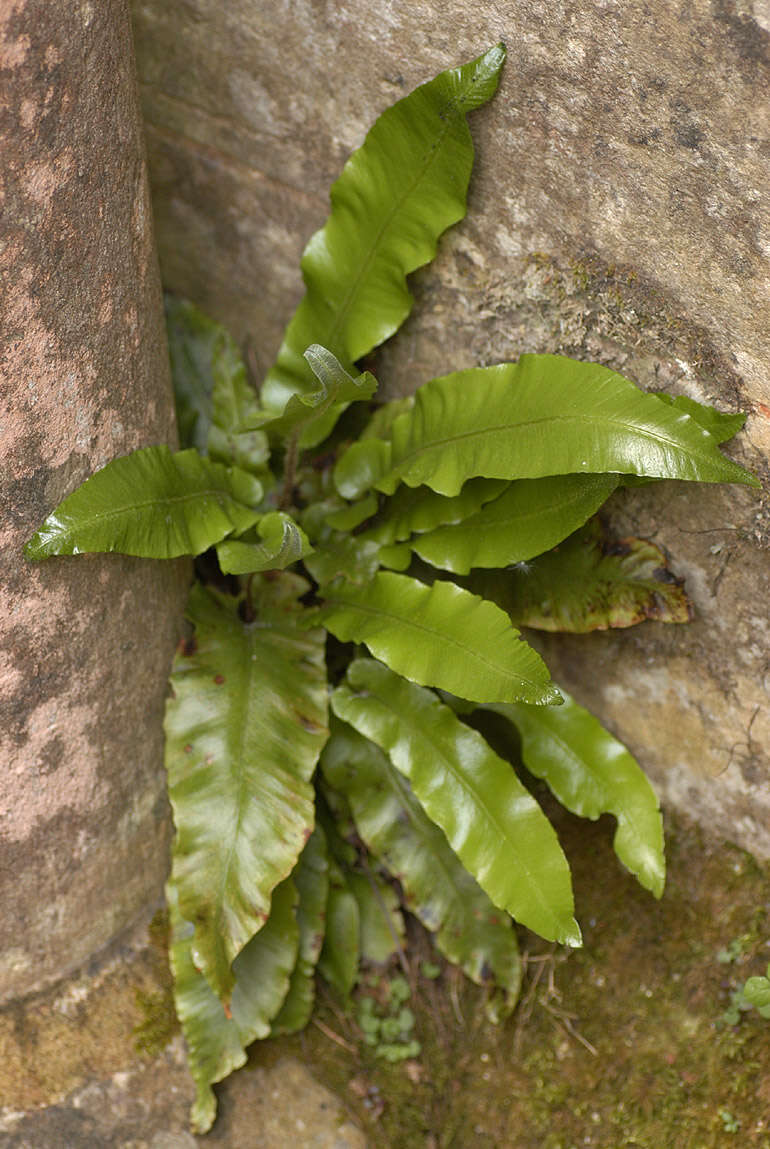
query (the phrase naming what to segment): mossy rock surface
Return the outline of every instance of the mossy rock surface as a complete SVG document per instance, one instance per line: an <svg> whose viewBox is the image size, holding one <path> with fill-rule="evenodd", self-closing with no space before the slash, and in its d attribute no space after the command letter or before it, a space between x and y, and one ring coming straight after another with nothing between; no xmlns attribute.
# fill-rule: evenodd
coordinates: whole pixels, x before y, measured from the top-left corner
<svg viewBox="0 0 770 1149"><path fill-rule="evenodd" d="M2 1041L0 1149L194 1149L195 1145L237 1149L359 1149L364 1145L379 1149L577 1149L588 1144L599 1149L716 1149L747 1146L770 1149L770 1025L753 1010L736 1009L736 992L750 975L763 972L770 957L770 874L736 847L708 842L698 830L678 822L668 824L669 882L661 902L654 901L618 865L611 848L612 822L584 823L553 807L549 809L573 866L578 912L586 943L581 951L558 950L522 932L527 967L522 1002L511 1021L497 1029L484 1020L483 993L445 966L436 978L435 954L425 933L412 927L409 954L413 1026L409 1036L420 1043L420 1055L390 1064L364 1038L355 1018L321 988L315 1020L302 1035L254 1045L248 1066L218 1088L221 1115L208 1138L193 1138L185 1125L192 1094L180 1038L168 1022L168 976L162 956L162 918L156 919L150 944L136 950L125 944L98 973L87 973L49 998L15 1006L0 1015ZM384 984L404 973L397 968L382 974Z"/></svg>

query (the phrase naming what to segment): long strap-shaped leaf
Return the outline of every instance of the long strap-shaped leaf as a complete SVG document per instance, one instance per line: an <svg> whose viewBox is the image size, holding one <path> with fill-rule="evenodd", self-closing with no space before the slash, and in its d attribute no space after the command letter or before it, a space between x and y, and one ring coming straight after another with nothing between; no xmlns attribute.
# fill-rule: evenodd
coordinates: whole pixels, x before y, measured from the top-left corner
<svg viewBox="0 0 770 1149"><path fill-rule="evenodd" d="M681 395L673 397L664 392L656 392L656 397L661 401L671 406L681 413L686 413L713 435L717 442L722 443L728 441L742 429L746 421L746 415L742 413L732 413L722 412L707 404L701 403L685 395Z"/></svg>
<svg viewBox="0 0 770 1149"><path fill-rule="evenodd" d="M229 1000L234 978L231 963L268 917L272 889L291 871L315 822L311 775L327 735L323 632L298 632L296 597L308 588L304 580L287 573L257 586L257 622L249 626L240 620L234 601L194 586L188 612L196 628L194 643L177 656L171 680L174 693L166 708L166 755L170 795L176 828L172 877L178 890L181 916L195 923L196 961L223 1002Z"/></svg>
<svg viewBox="0 0 770 1149"><path fill-rule="evenodd" d="M229 534L247 529L261 516L255 508L262 498L262 486L256 478L235 467L229 468L201 457L194 448L173 454L166 445L143 448L106 464L59 504L25 546L26 557L33 559L90 552L114 552L151 558L165 558L200 554Z"/></svg>
<svg viewBox="0 0 770 1149"><path fill-rule="evenodd" d="M523 479L513 483L500 497L459 523L441 527L412 541L411 547L421 558L435 566L459 574L467 574L473 567L500 568L532 558L555 546L584 524L606 500L617 485L616 475L576 475L553 476L537 479Z"/></svg>
<svg viewBox="0 0 770 1149"><path fill-rule="evenodd" d="M376 745L345 724L335 723L332 736L322 754L321 765L327 783L345 796L350 804L358 833L374 856L400 881L409 908L436 937L436 943L447 959L460 966L475 983L499 988L489 999L488 1011L496 1021L510 1013L517 999L521 980L521 967L516 940L508 915L500 912L464 867L447 842L445 835L427 816L413 794L408 782Z"/></svg>
<svg viewBox="0 0 770 1149"><path fill-rule="evenodd" d="M322 830L317 824L303 851L293 874L293 878L299 894L297 921L299 928L299 952L286 998L271 1027L272 1034L293 1033L304 1028L310 1019L315 998L315 970L323 944L329 885L326 846Z"/></svg>
<svg viewBox="0 0 770 1149"><path fill-rule="evenodd" d="M356 872L348 875L348 884L358 903L360 919L360 945L362 961L382 965L401 951L405 933L405 926L397 894L393 887L372 871L366 874Z"/></svg>
<svg viewBox="0 0 770 1149"><path fill-rule="evenodd" d="M340 581L323 589L324 604L309 617L320 622L340 640L364 643L376 657L411 681L440 688L470 700L493 701L525 701L541 704L558 703L560 697L540 656L520 638L502 609L451 583L436 581L431 587L401 574L380 571L370 582L360 586Z"/></svg>
<svg viewBox="0 0 770 1149"><path fill-rule="evenodd" d="M204 1134L212 1127L216 1113L216 1099L211 1086L246 1062L245 1046L269 1034L271 1021L279 1011L287 993L291 971L297 956L299 934L295 914L297 895L293 880L289 878L276 888L273 894L270 919L262 931L249 943L236 960L236 989L228 1013L195 963L194 927L180 916L177 889L172 881L167 884L167 893L172 929L170 957L174 980L175 1005L187 1046L189 1068L196 1085L196 1098L190 1115L193 1132Z"/></svg>
<svg viewBox="0 0 770 1149"><path fill-rule="evenodd" d="M496 905L544 937L579 946L581 933L575 921L569 867L550 823L518 779L511 765L497 756L479 733L464 724L431 692L407 682L382 665L371 660L354 660L348 671L347 681L332 693L333 712L383 749L397 768L410 779L412 790L430 818L442 829L456 854Z"/></svg>
<svg viewBox="0 0 770 1149"><path fill-rule="evenodd" d="M613 846L619 858L647 889L661 897L665 876L662 822L657 798L648 780L626 747L605 730L597 719L562 690L565 704L557 708L541 708L524 705L494 705L486 708L502 715L517 727L522 737L522 757L527 768L536 776L542 778L564 806L575 814L594 819L605 813L613 814L618 822Z"/></svg>
<svg viewBox="0 0 770 1149"><path fill-rule="evenodd" d="M317 966L318 970L329 984L345 999L349 996L357 981L360 956L361 924L358 902L347 880L347 876L339 863L330 855L329 860L329 888L325 919L325 933L323 945Z"/></svg>
<svg viewBox="0 0 770 1149"><path fill-rule="evenodd" d="M414 407L393 422L388 451L375 449L370 441L356 446L338 462L334 477L342 494L361 494L358 471L382 469L380 477L373 480L377 488L390 494L400 480L411 486L426 484L443 495L456 496L466 479L476 476L510 479L572 473L627 473L651 477L758 484L746 470L719 453L718 440L687 412L667 404L605 367L551 355L523 355L517 363L462 371L428 382L417 393Z"/></svg>
<svg viewBox="0 0 770 1149"><path fill-rule="evenodd" d="M440 233L464 216L466 191L473 158L473 148L465 116L493 96L506 50L500 44L467 65L443 73L385 111L370 130L363 145L352 155L331 191L332 211L323 229L312 236L301 262L307 293L289 325L275 365L267 375L260 395L264 407L280 413L291 395L316 388L303 355L308 345L319 342L349 367L396 331L408 314L412 303L405 276L432 259Z"/></svg>
<svg viewBox="0 0 770 1149"><path fill-rule="evenodd" d="M195 447L202 453L206 453L208 436L212 415L212 394L213 386L212 361L220 344L222 330L191 302L167 294L164 299L168 345L180 444L183 448Z"/></svg>

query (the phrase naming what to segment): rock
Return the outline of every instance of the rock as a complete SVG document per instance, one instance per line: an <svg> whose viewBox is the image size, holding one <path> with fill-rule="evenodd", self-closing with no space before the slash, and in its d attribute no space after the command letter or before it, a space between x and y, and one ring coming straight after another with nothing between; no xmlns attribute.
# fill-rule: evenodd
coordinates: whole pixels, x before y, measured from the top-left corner
<svg viewBox="0 0 770 1149"><path fill-rule="evenodd" d="M523 351L556 352L608 364L649 388L681 392L749 415L745 431L728 450L767 480L770 443L770 316L768 306L767 151L768 24L761 4L672 5L659 0L641 7L611 0L556 4L544 0L458 3L437 24L435 4L348 3L342 8L261 0L135 0L133 12L162 270L166 285L202 305L246 342L258 376L269 367L302 288L298 267L301 250L328 212L328 186L380 111L440 69L465 62L502 37L509 49L499 93L470 122L479 151L467 218L442 242L436 263L413 278L416 306L402 333L379 355L377 370L385 395L405 394L433 374L517 357ZM667 484L635 491L611 505L618 529L651 536L671 552L674 573L685 574L698 617L694 625L676 628L650 622L637 630L545 643L556 676L636 751L667 803L692 813L714 833L728 835L755 853L770 856L770 730L767 717L770 512L765 493Z"/></svg>
<svg viewBox="0 0 770 1149"><path fill-rule="evenodd" d="M26 562L21 547L56 505L95 469L139 446L174 440L174 418L128 17L124 3L53 5L44 0L20 0L0 12L0 54L7 126L3 165L3 330L6 337L0 405L0 498L4 507L0 583L0 754L3 764L0 799L0 1002L56 982L134 923L160 895L167 867L170 820L164 793L161 726L167 674L178 633L185 592L186 566L110 556Z"/></svg>

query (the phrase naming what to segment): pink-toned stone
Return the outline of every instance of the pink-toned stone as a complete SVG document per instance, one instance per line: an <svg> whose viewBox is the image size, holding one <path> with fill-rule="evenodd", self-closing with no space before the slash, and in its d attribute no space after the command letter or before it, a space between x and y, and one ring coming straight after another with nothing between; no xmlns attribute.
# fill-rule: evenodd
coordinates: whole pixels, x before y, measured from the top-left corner
<svg viewBox="0 0 770 1149"><path fill-rule="evenodd" d="M0 87L2 106L2 348L0 404L0 483L3 511L0 546L0 1001L42 986L85 961L159 898L166 867L169 822L164 798L161 725L165 678L177 630L185 570L113 556L54 560L37 566L24 561L20 548L48 512L96 467L142 444L173 441L174 428L160 296L135 86L130 26L123 0L65 5L42 0L14 0L0 8Z"/></svg>

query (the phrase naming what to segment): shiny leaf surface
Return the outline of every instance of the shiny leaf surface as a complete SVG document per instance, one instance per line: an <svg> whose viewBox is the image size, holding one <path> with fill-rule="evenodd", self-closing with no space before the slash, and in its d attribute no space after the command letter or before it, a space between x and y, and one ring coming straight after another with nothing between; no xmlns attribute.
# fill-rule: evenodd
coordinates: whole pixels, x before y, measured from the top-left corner
<svg viewBox="0 0 770 1149"><path fill-rule="evenodd" d="M308 556L305 565L307 570L320 586L325 587L338 578L356 585L367 585L378 571L380 564L380 546L375 542L362 540L359 536L347 535L338 535L325 545L319 545L312 555Z"/></svg>
<svg viewBox="0 0 770 1149"><path fill-rule="evenodd" d="M291 872L315 821L311 775L327 735L323 632L297 630L298 598L308 583L290 574L255 583L256 623L242 623L234 600L194 586L187 613L195 626L195 638L177 655L171 678L173 693L166 711L166 764L177 835L174 848L172 878L178 890L181 916L195 923L195 960L220 998L227 1002L233 986L233 960L268 918L272 889Z"/></svg>
<svg viewBox="0 0 770 1149"><path fill-rule="evenodd" d="M25 546L26 557L33 559L90 552L114 552L151 558L166 558L200 554L229 534L246 530L261 516L255 507L262 498L262 486L256 478L237 468L228 468L200 456L194 448L173 454L165 445L144 448L108 463L62 501Z"/></svg>
<svg viewBox="0 0 770 1149"><path fill-rule="evenodd" d="M463 67L444 72L382 113L331 189L331 213L323 229L312 237L301 261L307 292L288 327L276 363L266 378L261 395L263 406L278 413L292 394L314 390L314 380L302 356L309 344L318 343L329 349L348 368L398 329L413 305L405 277L433 258L440 233L463 217L473 150L465 115L493 96L505 53L499 45Z"/></svg>
<svg viewBox="0 0 770 1149"><path fill-rule="evenodd" d="M611 735L590 712L580 706L562 689L565 704L557 708L542 708L523 705L496 705L486 708L504 716L519 730L522 741L522 759L531 773L544 780L563 806L577 815L594 819L607 812L618 818L613 848L621 861L656 898L662 895L665 878L662 819L656 794L636 761L624 745Z"/></svg>
<svg viewBox="0 0 770 1149"><path fill-rule="evenodd" d="M304 530L287 514L276 511L264 515L257 525L256 532L262 541L248 541L244 539L227 540L217 545L217 554L221 570L225 573L236 574L245 574L275 569L284 569L313 552Z"/></svg>
<svg viewBox="0 0 770 1149"><path fill-rule="evenodd" d="M471 479L463 487L462 491L452 499L438 495L428 487L423 486L415 488L400 487L388 501L379 521L361 537L375 539L383 544L408 539L412 533L431 532L445 524L458 524L475 515L482 507L498 497L508 485L503 480Z"/></svg>
<svg viewBox="0 0 770 1149"><path fill-rule="evenodd" d="M210 1129L215 1119L217 1102L211 1086L245 1063L246 1055L234 1022L226 1017L222 1003L213 991L205 977L195 966L193 956L194 927L180 916L175 886L170 881L166 889L171 925L170 963L174 979L174 996L176 1010L185 1039L188 1065L196 1087L196 1097L191 1113L191 1125L194 1132L202 1134Z"/></svg>
<svg viewBox="0 0 770 1149"><path fill-rule="evenodd" d="M505 572L476 572L468 579L472 588L499 603L517 625L550 631L581 633L604 629L629 627L647 619L670 623L682 623L691 620L692 610L681 581L669 571L664 553L651 542L632 538L615 540L606 536L598 522L594 521L550 552Z"/></svg>
<svg viewBox="0 0 770 1149"><path fill-rule="evenodd" d="M356 441L344 452L335 465L333 476L337 491L346 499L358 499L367 493L389 473L391 467L392 449L390 441L372 437ZM395 482L388 492L395 489Z"/></svg>
<svg viewBox="0 0 770 1149"><path fill-rule="evenodd" d="M301 446L314 446L325 438L337 417L351 402L370 399L377 389L377 380L368 372L352 377L342 366L335 356L324 347L314 343L304 353L304 357L312 372L316 385L315 390L293 394L288 398L283 413L265 424L265 430L271 439L286 439L294 432L300 433Z"/></svg>
<svg viewBox="0 0 770 1149"><path fill-rule="evenodd" d="M297 920L298 892L292 876L283 881L273 890L268 920L237 956L233 966L235 981L231 1002L232 1018L236 1025L239 1037L244 1046L269 1036L273 1019L277 1016L286 1000L299 953L300 931Z"/></svg>
<svg viewBox="0 0 770 1149"><path fill-rule="evenodd" d="M323 590L324 600L319 612L311 615L340 640L365 643L374 656L411 681L440 688L474 701L525 701L543 704L558 702L559 696L539 655L521 639L499 607L445 581L428 586L406 576L389 572L378 572L371 582L359 586L339 581Z"/></svg>
<svg viewBox="0 0 770 1149"><path fill-rule="evenodd" d="M704 428L720 443L728 441L736 435L744 426L746 419L746 415L742 413L730 413L722 412L711 406L703 404L684 395L673 397L664 392L657 392L656 397L674 408L678 411L690 415L698 424Z"/></svg>
<svg viewBox="0 0 770 1149"><path fill-rule="evenodd" d="M347 454L340 459L335 476L341 493L364 493L358 475L365 461L376 488L391 494L400 480L410 486L425 484L448 497L458 494L467 479L476 476L510 479L572 473L627 473L650 477L758 484L747 471L721 454L716 439L689 414L666 404L606 367L552 355L522 355L517 363L462 371L428 382L416 393L414 408L398 417L390 430L390 460L385 450L362 459L353 456L354 465L347 465Z"/></svg>
<svg viewBox="0 0 770 1149"><path fill-rule="evenodd" d="M575 921L569 868L552 827L509 763L498 757L479 733L462 723L433 693L407 682L378 662L363 659L352 662L345 683L332 692L333 713L385 750L395 767L409 779L413 792L430 819L440 826L454 852L494 903L543 937L574 945L580 944L580 931Z"/></svg>
<svg viewBox="0 0 770 1149"><path fill-rule="evenodd" d="M467 574L474 567L504 567L541 554L558 544L584 524L606 500L618 484L615 475L575 475L553 476L537 479L523 479L511 484L501 496L458 524L445 526L413 541L412 548L421 558L435 566L460 574Z"/></svg>
<svg viewBox="0 0 770 1149"><path fill-rule="evenodd" d="M494 1021L508 1015L515 1004L521 983L521 967L515 935L508 915L499 911L457 858L440 829L426 815L408 783L379 748L342 723L334 723L332 736L323 753L321 763L324 776L334 789L345 796L351 807L358 832L372 853L402 885L407 906L436 937L436 944L449 961L460 966L473 982L494 988L487 1007Z"/></svg>
<svg viewBox="0 0 770 1149"><path fill-rule="evenodd" d="M342 507L326 515L326 523L334 529L342 531L351 531L376 514L378 509L378 499L373 493L357 503Z"/></svg>

